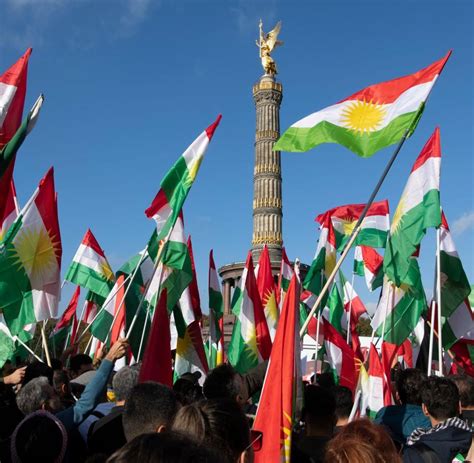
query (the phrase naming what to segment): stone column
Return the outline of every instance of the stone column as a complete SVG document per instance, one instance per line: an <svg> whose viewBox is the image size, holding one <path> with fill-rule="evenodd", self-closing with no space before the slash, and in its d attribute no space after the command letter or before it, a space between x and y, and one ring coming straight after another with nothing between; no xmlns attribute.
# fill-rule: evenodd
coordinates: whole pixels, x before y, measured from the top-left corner
<svg viewBox="0 0 474 463"><path fill-rule="evenodd" d="M253 86L253 96L256 107L256 127L255 150L253 217L252 252L255 266L265 243L268 246L271 262L281 263L281 251L283 242L282 235L282 183L280 153L272 151L275 141L279 138L280 132L279 110L282 98L282 84L275 81L275 76L265 75L260 78L258 83Z"/></svg>
<svg viewBox="0 0 474 463"><path fill-rule="evenodd" d="M224 315L228 315L231 314L231 281L228 279L223 281L223 287L224 285L223 291L224 311Z"/></svg>

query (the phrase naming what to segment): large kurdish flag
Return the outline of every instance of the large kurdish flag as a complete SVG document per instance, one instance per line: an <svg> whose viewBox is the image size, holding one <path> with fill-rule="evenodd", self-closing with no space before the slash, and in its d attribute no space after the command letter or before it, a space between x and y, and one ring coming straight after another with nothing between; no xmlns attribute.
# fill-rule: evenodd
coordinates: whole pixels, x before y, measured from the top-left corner
<svg viewBox="0 0 474 463"><path fill-rule="evenodd" d="M161 182L160 189L149 208L146 209L145 213L150 219L151 217L157 222L158 236L159 241L166 237L175 223L196 176L210 141L221 119L221 115L219 115L215 122L200 134L197 138L187 149L176 162Z"/></svg>
<svg viewBox="0 0 474 463"><path fill-rule="evenodd" d="M322 143L339 143L362 157L369 157L379 150L399 141L407 130L413 131L420 116L425 102L433 86L449 57L450 51L444 58L413 74L367 87L331 106L310 115L293 124L280 138L274 146L274 150L299 152L308 150Z"/></svg>
<svg viewBox="0 0 474 463"><path fill-rule="evenodd" d="M388 278L399 287L402 283L413 284L409 279L410 258L416 250L426 232L428 227L438 227L441 223L440 193L439 188L441 160L440 137L440 129L436 128L433 134L427 142L415 162L393 218L390 234L384 257L384 271Z"/></svg>
<svg viewBox="0 0 474 463"><path fill-rule="evenodd" d="M115 280L113 273L104 252L97 241L92 232L88 229L74 257L65 279L83 287L87 288L96 294L107 297Z"/></svg>
<svg viewBox="0 0 474 463"><path fill-rule="evenodd" d="M240 287L234 294L235 298L233 302L232 310L236 317L236 321L233 329L231 341L228 350L228 357L229 361L236 369L240 373L245 373L250 369L258 365L258 363L269 358L271 349L271 340L264 312L258 291L255 277L252 257L251 252L249 252L244 270L241 278Z"/></svg>
<svg viewBox="0 0 474 463"><path fill-rule="evenodd" d="M0 247L0 307L4 313L5 319L13 335L20 333L25 325L38 321L56 317L58 306L60 290L60 270L62 253L61 240L58 221L53 169L52 167L40 182L39 186L11 227Z"/></svg>

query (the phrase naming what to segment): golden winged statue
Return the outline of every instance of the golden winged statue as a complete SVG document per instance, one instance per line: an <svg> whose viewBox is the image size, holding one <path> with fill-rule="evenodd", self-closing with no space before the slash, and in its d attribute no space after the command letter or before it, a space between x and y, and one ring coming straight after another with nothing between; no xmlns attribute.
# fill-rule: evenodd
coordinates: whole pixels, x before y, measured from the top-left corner
<svg viewBox="0 0 474 463"><path fill-rule="evenodd" d="M266 74L271 75L277 74L277 70L275 61L271 58L271 51L278 46L283 45L283 42L278 40L277 39L280 32L282 24L280 20L276 25L273 30L266 34L263 31L263 24L260 18L259 27L259 39L256 43L260 51L260 55L262 66Z"/></svg>

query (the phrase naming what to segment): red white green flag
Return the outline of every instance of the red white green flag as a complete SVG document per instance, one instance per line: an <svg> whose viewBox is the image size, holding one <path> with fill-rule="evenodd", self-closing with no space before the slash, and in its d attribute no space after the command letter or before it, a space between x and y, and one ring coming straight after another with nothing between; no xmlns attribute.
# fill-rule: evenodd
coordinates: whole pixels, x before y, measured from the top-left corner
<svg viewBox="0 0 474 463"><path fill-rule="evenodd" d="M5 237L8 230L18 216L19 212L15 188L14 183L12 178L10 182L10 187L7 191L3 206L3 211L0 212L0 242ZM1 198L2 188L0 185L0 196Z"/></svg>
<svg viewBox="0 0 474 463"><path fill-rule="evenodd" d="M60 291L60 273L62 250L57 211L56 197L53 168L52 167L41 181L38 188L23 209L15 221L1 244L0 261L0 306L10 330L14 335L20 333L25 325L56 317L57 313Z"/></svg>
<svg viewBox="0 0 474 463"><path fill-rule="evenodd" d="M298 312L300 286L296 274L292 279L285 299L277 329L263 388L253 428L263 432L262 448L255 453L255 463L280 462L290 463L292 430L296 420L296 407L297 389L301 380L299 368L300 358L300 348Z"/></svg>
<svg viewBox="0 0 474 463"><path fill-rule="evenodd" d="M293 276L294 272L293 268L287 256L285 248L283 246L282 251L282 257L279 276L278 283L277 293L278 303L279 308L281 308L287 291L291 280Z"/></svg>
<svg viewBox="0 0 474 463"><path fill-rule="evenodd" d="M174 225L180 213L185 200L194 181L210 141L221 119L221 115L219 115L215 122L200 134L176 162L161 182L160 189L149 208L146 209L145 213L147 217L152 218L157 222L158 236L158 240L162 240L167 236Z"/></svg>
<svg viewBox="0 0 474 463"><path fill-rule="evenodd" d="M257 280L257 286L264 310L271 339L273 340L275 336L276 328L278 322L279 312L276 297L276 290L272 272L270 258L267 246L265 245L259 259L259 270Z"/></svg>
<svg viewBox="0 0 474 463"><path fill-rule="evenodd" d="M416 73L392 80L372 85L359 91L335 104L302 119L293 124L278 140L273 149L279 151L303 152L323 143L334 143L341 144L361 157L369 157L381 149L398 142L407 131L413 132L424 108L424 104L428 97L434 84L452 52L449 52L446 56Z"/></svg>
<svg viewBox="0 0 474 463"><path fill-rule="evenodd" d="M389 206L387 200L372 203L369 209L361 224L360 231L357 236L354 244L381 248L385 247L389 228ZM333 225L336 241L336 246L338 251L342 251L356 225L358 220L366 205L367 204L351 204L334 208L318 216L316 220L322 224L326 223L330 220Z"/></svg>
<svg viewBox="0 0 474 463"><path fill-rule="evenodd" d="M351 317L351 324L357 324L358 321L361 315L367 313L366 308L362 301L351 284L344 276L340 271L341 283L343 290L343 299L344 309Z"/></svg>
<svg viewBox="0 0 474 463"><path fill-rule="evenodd" d="M365 277L365 280L369 291L373 291L377 288L382 286L383 282L383 257L373 248L361 245L355 248L354 261L354 268L353 270L356 275Z"/></svg>
<svg viewBox="0 0 474 463"><path fill-rule="evenodd" d="M228 357L229 361L236 369L240 373L244 373L256 366L262 361L268 359L270 355L272 344L263 307L260 298L255 277L252 256L251 252L249 252L244 270L241 279L239 288L235 288L232 310L236 318L228 351Z"/></svg>
<svg viewBox="0 0 474 463"><path fill-rule="evenodd" d="M356 385L355 360L354 352L343 337L335 328L332 324L323 317L324 329L325 346L327 357L335 379L336 384L347 387L354 392Z"/></svg>
<svg viewBox="0 0 474 463"><path fill-rule="evenodd" d="M65 280L86 288L103 297L107 297L114 283L115 278L104 252L89 228L81 241L80 245L73 258L73 260L66 275Z"/></svg>
<svg viewBox="0 0 474 463"><path fill-rule="evenodd" d="M62 342L66 340L68 334L71 334L71 338L74 338L74 324L76 324L77 326L76 311L80 294L80 286L77 286L74 292L68 305L63 314L56 324L54 329L51 334L51 337L54 338L53 342L53 346L59 346ZM67 347L65 344L63 348Z"/></svg>
<svg viewBox="0 0 474 463"><path fill-rule="evenodd" d="M386 403L385 399L390 393L390 389L379 354L373 344L371 342L369 356L368 381L368 415L374 419L378 411L385 406L391 405L391 403Z"/></svg>
<svg viewBox="0 0 474 463"><path fill-rule="evenodd" d="M13 137L20 124L23 112L27 83L28 62L32 49L28 48L22 57L6 71L0 77L0 149Z"/></svg>
<svg viewBox="0 0 474 463"><path fill-rule="evenodd" d="M384 257L384 272L392 282L399 286L403 283L414 284L409 278L410 258L417 249L428 228L438 228L441 224L440 193L439 189L441 160L440 135L439 128L436 128L433 134L427 142L415 162L393 218L390 233Z"/></svg>
<svg viewBox="0 0 474 463"><path fill-rule="evenodd" d="M471 288L469 282L458 254L445 216L443 212L440 233L441 292L441 309L442 317L444 321L442 327L442 342L444 347L448 348L467 333L474 328L474 314L469 304L468 298L471 293Z"/></svg>

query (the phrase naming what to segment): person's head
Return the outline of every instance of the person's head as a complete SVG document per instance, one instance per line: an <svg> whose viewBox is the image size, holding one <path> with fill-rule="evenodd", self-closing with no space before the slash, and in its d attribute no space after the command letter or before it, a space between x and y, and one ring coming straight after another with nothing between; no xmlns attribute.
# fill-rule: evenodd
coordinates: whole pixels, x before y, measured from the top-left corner
<svg viewBox="0 0 474 463"><path fill-rule="evenodd" d="M430 421L434 425L456 416L460 414L460 398L458 390L454 382L446 378L431 376L424 382L422 390L422 408L425 415L429 417Z"/></svg>
<svg viewBox="0 0 474 463"><path fill-rule="evenodd" d="M54 370L53 379L53 386L57 394L62 398L70 395L70 387L68 373L64 370Z"/></svg>
<svg viewBox="0 0 474 463"><path fill-rule="evenodd" d="M317 374L316 383L318 385L326 388L331 389L335 387L334 374L331 372L322 372L324 373Z"/></svg>
<svg viewBox="0 0 474 463"><path fill-rule="evenodd" d="M181 434L170 432L162 433L149 433L138 436L114 453L107 461L107 463L133 463L137 462L144 463L216 463L219 461L207 450Z"/></svg>
<svg viewBox="0 0 474 463"><path fill-rule="evenodd" d="M252 453L248 420L237 402L231 399L212 399L182 407L177 413L173 421L171 429L186 435L198 443L215 450L221 457L222 461L231 463L252 461Z"/></svg>
<svg viewBox="0 0 474 463"><path fill-rule="evenodd" d="M69 367L72 377L77 377L88 371L93 370L93 363L91 357L85 354L78 354L71 357Z"/></svg>
<svg viewBox="0 0 474 463"><path fill-rule="evenodd" d="M154 382L146 382L135 385L132 389L128 399L125 403L122 419L125 436L128 442L139 435L151 432L162 432L170 425L171 421L177 410L178 404L175 396L172 390L161 384Z"/></svg>
<svg viewBox="0 0 474 463"><path fill-rule="evenodd" d="M347 424L342 430L340 434L345 438L352 438L368 442L375 450L380 459L376 461L382 463L390 463L400 461L397 458L397 450L394 443L386 430L382 426L374 424L373 422L367 419L359 419Z"/></svg>
<svg viewBox="0 0 474 463"><path fill-rule="evenodd" d="M200 385L196 382L191 381L186 378L178 378L173 385L173 389L179 402L183 405L187 405L198 401L203 399L202 389Z"/></svg>
<svg viewBox="0 0 474 463"><path fill-rule="evenodd" d="M461 408L464 410L470 410L474 409L474 380L471 376L463 375L456 375L448 377L456 384L460 396Z"/></svg>
<svg viewBox="0 0 474 463"><path fill-rule="evenodd" d="M11 440L11 449L12 461L17 461L26 463L31 462L40 462L49 463L62 462L64 457L67 445L67 432L62 423L53 415L46 411L37 411L27 416L23 421L21 421L18 425L13 433Z"/></svg>
<svg viewBox="0 0 474 463"><path fill-rule="evenodd" d="M44 363L39 361L35 361L27 365L25 372L25 375L23 379L22 384L24 386L34 378L42 377L46 377L51 385L53 384L53 369Z"/></svg>
<svg viewBox="0 0 474 463"><path fill-rule="evenodd" d="M55 412L61 408L61 404L58 396L46 377L38 377L30 381L24 386L19 391L16 398L17 405L21 412L25 415L32 413L39 410L45 410Z"/></svg>
<svg viewBox="0 0 474 463"><path fill-rule="evenodd" d="M341 426L347 424L348 419L352 410L353 404L352 391L348 388L344 386L337 386L332 390L336 404L336 415L337 421L336 425Z"/></svg>
<svg viewBox="0 0 474 463"><path fill-rule="evenodd" d="M388 461L383 459L378 451L367 441L355 436L346 437L339 434L327 443L324 459L324 463L392 463L399 462L400 458Z"/></svg>
<svg viewBox="0 0 474 463"><path fill-rule="evenodd" d="M336 402L333 394L331 390L317 385L307 385L304 391L304 398L303 417L306 424L306 431L307 435L321 435L328 436L332 435L334 426L336 422Z"/></svg>
<svg viewBox="0 0 474 463"><path fill-rule="evenodd" d="M402 405L408 405L408 404L421 406L422 401L421 398L421 392L423 385L427 378L426 374L422 370L411 368L412 369L399 370L395 377L395 384L398 398Z"/></svg>
<svg viewBox="0 0 474 463"><path fill-rule="evenodd" d="M123 404L128 398L133 388L138 382L138 375L139 373L137 369L129 366L123 366L114 376L112 382L113 389L115 396L115 401L119 404Z"/></svg>
<svg viewBox="0 0 474 463"><path fill-rule="evenodd" d="M235 400L240 404L245 404L249 398L243 396L241 378L230 364L222 364L210 371L205 380L203 386L203 394L208 399L214 399L223 398Z"/></svg>

